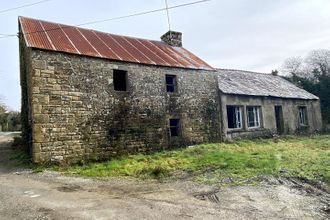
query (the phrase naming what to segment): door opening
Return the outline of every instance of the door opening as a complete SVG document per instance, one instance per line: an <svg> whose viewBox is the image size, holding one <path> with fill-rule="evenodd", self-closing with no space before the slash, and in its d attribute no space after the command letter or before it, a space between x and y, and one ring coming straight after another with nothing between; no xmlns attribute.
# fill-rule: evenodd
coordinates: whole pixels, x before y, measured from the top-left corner
<svg viewBox="0 0 330 220"><path fill-rule="evenodd" d="M277 133L279 134L283 134L284 130L283 123L283 117L282 106L275 106L275 113L276 125Z"/></svg>

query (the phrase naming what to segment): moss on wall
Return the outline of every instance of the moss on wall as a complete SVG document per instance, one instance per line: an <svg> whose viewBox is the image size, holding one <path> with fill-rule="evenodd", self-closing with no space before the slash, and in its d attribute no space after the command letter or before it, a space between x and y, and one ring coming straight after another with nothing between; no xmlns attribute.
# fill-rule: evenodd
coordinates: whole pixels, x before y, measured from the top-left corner
<svg viewBox="0 0 330 220"><path fill-rule="evenodd" d="M31 55L33 70L30 96L32 108L28 111L32 116L32 133L34 147L40 149L35 156L42 162L55 162L62 161L66 163L99 159L97 160L108 159L114 156L133 153L154 151L174 147L180 147L196 143L220 140L219 114L216 114L219 102L217 94L217 85L213 71L194 70L143 65L108 60L61 53L33 50ZM113 71L117 69L127 71L127 91L115 91L113 83ZM178 93L166 93L165 74L177 75ZM169 137L169 118L180 118L181 132L179 137Z"/></svg>

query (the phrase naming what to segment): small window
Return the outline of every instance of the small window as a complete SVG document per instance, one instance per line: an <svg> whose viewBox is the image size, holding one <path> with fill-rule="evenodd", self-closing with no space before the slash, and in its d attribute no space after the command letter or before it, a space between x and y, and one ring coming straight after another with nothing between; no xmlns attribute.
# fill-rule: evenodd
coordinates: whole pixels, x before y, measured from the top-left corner
<svg viewBox="0 0 330 220"><path fill-rule="evenodd" d="M307 111L305 106L300 106L299 108L298 106L299 116L299 124L305 126L303 125L308 125L307 116Z"/></svg>
<svg viewBox="0 0 330 220"><path fill-rule="evenodd" d="M248 106L247 108L246 106L247 115L247 119L248 127L251 128L255 128L260 127L260 107L253 106Z"/></svg>
<svg viewBox="0 0 330 220"><path fill-rule="evenodd" d="M113 78L114 90L119 91L127 91L127 71L119 70L113 70Z"/></svg>
<svg viewBox="0 0 330 220"><path fill-rule="evenodd" d="M170 134L171 138L173 136L179 136L180 132L180 120L178 119L171 119L169 120L170 128Z"/></svg>
<svg viewBox="0 0 330 220"><path fill-rule="evenodd" d="M235 128L242 128L242 114L241 107L237 106L227 106L227 112L228 128L234 129Z"/></svg>
<svg viewBox="0 0 330 220"><path fill-rule="evenodd" d="M171 92L172 93L177 92L177 82L176 75L166 75L166 90L167 92Z"/></svg>

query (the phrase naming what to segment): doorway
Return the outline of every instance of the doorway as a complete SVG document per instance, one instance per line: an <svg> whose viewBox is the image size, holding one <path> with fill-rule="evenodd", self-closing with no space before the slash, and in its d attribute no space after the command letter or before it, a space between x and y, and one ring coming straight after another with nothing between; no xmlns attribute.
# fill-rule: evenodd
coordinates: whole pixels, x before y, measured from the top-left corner
<svg viewBox="0 0 330 220"><path fill-rule="evenodd" d="M277 133L281 135L281 133L282 135L284 131L283 122L283 117L282 106L275 106L275 111L276 127Z"/></svg>

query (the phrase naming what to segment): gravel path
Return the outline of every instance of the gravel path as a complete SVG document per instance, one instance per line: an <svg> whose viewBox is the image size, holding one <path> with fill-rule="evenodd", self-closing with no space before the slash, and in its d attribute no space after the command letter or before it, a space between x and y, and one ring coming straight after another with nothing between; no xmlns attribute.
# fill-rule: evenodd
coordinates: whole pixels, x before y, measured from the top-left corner
<svg viewBox="0 0 330 220"><path fill-rule="evenodd" d="M316 189L312 193L289 184L271 184L267 183L256 186L245 186L225 188L220 189L214 186L202 185L195 183L181 180L162 183L154 181L141 181L133 179L124 179L114 178L106 180L95 180L64 176L58 173L53 172L33 173L29 170L20 170L14 167L14 162L8 159L11 153L10 142L15 134L0 133L0 219L57 219L148 219L327 219L326 210L326 203L329 195Z"/></svg>

